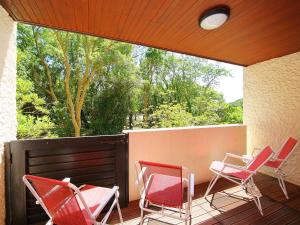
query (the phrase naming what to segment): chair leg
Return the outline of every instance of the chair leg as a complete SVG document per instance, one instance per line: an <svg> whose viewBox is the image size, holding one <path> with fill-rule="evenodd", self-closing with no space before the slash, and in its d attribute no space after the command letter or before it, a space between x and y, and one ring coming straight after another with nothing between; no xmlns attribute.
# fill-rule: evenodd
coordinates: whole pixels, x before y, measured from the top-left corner
<svg viewBox="0 0 300 225"><path fill-rule="evenodd" d="M248 194L249 194L255 199L253 199L261 215L263 216L263 212L262 207L260 200L261 195L262 196L259 190L255 184L253 178L252 176L248 184L250 185L250 190L248 190Z"/></svg>
<svg viewBox="0 0 300 225"><path fill-rule="evenodd" d="M189 225L187 224L191 225L192 223L192 217L190 213L188 213L189 215L188 216L184 215L186 216L185 219L185 225Z"/></svg>
<svg viewBox="0 0 300 225"><path fill-rule="evenodd" d="M141 198L139 204L141 211L140 221L140 225L144 224L143 223L144 217L143 208L145 203L145 199L143 198ZM147 200L146 201L146 205L148 205L149 204Z"/></svg>
<svg viewBox="0 0 300 225"><path fill-rule="evenodd" d="M107 221L113 209L117 202L117 199L115 199L108 211L107 211L100 224L106 224Z"/></svg>
<svg viewBox="0 0 300 225"><path fill-rule="evenodd" d="M260 200L260 197L254 196L254 201L261 215L263 216L263 212Z"/></svg>
<svg viewBox="0 0 300 225"><path fill-rule="evenodd" d="M285 182L283 178L283 175L281 174L277 174L277 178L280 186L286 198L289 199L289 198L286 187Z"/></svg>
<svg viewBox="0 0 300 225"><path fill-rule="evenodd" d="M44 225L53 225L53 224L52 220L50 220Z"/></svg>
<svg viewBox="0 0 300 225"><path fill-rule="evenodd" d="M119 216L120 222L122 225L124 223L122 215L120 206L117 193L115 194L116 198L116 203Z"/></svg>
<svg viewBox="0 0 300 225"><path fill-rule="evenodd" d="M140 225L144 224L143 223L144 218L143 215L143 209L141 209L141 214L140 221Z"/></svg>
<svg viewBox="0 0 300 225"><path fill-rule="evenodd" d="M206 198L209 193L213 187L216 183L220 176L219 175L215 175L210 182L204 196Z"/></svg>
<svg viewBox="0 0 300 225"><path fill-rule="evenodd" d="M101 224L106 224L107 221L115 205L117 206L117 209L119 216L121 224L123 224L123 220L121 211L119 203L119 192L116 192L115 194L115 198L112 204L100 223Z"/></svg>

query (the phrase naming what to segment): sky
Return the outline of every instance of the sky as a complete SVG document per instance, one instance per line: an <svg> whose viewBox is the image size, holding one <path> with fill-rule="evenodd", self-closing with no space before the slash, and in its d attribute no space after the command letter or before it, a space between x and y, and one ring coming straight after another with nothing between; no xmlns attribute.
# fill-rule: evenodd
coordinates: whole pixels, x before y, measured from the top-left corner
<svg viewBox="0 0 300 225"><path fill-rule="evenodd" d="M223 66L231 71L232 77L224 77L220 79L220 84L216 89L223 94L226 102L232 102L238 99L243 98L243 68L244 67L226 63L219 63Z"/></svg>

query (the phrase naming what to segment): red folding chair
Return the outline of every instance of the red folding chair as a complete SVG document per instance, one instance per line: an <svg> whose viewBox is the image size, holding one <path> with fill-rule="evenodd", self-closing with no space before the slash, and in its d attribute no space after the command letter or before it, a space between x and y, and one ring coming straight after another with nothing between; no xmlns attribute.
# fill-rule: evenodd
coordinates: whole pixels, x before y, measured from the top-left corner
<svg viewBox="0 0 300 225"><path fill-rule="evenodd" d="M285 184L284 178L286 174L282 168L287 162L289 158L293 152L296 148L298 142L295 138L289 137L287 141L283 144L279 151L276 152L276 153L265 165L273 170L278 180L280 186L286 198L289 199L287 191ZM248 156L244 155L243 157L243 161L246 162L253 160L254 156Z"/></svg>
<svg viewBox="0 0 300 225"><path fill-rule="evenodd" d="M140 201L141 215L141 219L140 224L143 224L144 218L144 211L169 217L180 220L185 221L185 225L190 220L191 223L191 208L192 198L194 194L194 175L187 169L181 166L177 166L158 163L142 161L136 162L137 179L137 183L139 187L141 197ZM187 189L187 197L185 202L184 200L184 192L185 186ZM170 212L177 212L179 215L168 213ZM158 207L159 210L156 210L151 206Z"/></svg>
<svg viewBox="0 0 300 225"><path fill-rule="evenodd" d="M262 209L260 201L261 194L254 182L253 176L265 163L269 161L274 154L271 148L268 146L260 152L254 159L250 161L244 166L240 166L226 163L226 161L229 157L233 158L237 158L242 160L243 158L242 156L238 156L230 153L227 153L223 161L213 161L209 169L216 174L215 175L209 184L207 190L205 194L205 199L209 193L220 177L225 178L241 186L246 192L248 194L253 197L254 201L262 216L263 214Z"/></svg>
<svg viewBox="0 0 300 225"><path fill-rule="evenodd" d="M24 182L36 199L38 204L40 204L50 218L47 224L66 225L101 225L106 223L115 205L117 206L118 211L121 223L123 224L123 221L119 204L118 199L119 194L117 185L111 189L107 188L98 187L90 185L84 185L78 188L70 182L56 180L29 175L25 175L23 178ZM112 205L99 223L97 219L103 209L111 199L114 199Z"/></svg>

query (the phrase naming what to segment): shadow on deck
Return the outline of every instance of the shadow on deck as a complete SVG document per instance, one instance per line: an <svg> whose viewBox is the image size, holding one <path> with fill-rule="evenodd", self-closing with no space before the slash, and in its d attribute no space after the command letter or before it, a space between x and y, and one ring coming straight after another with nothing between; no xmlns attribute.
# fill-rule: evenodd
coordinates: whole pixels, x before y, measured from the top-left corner
<svg viewBox="0 0 300 225"><path fill-rule="evenodd" d="M263 194L262 201L264 216L261 216L256 207L254 202L245 194L246 193L234 184L225 180L220 179L213 189L213 194L207 197L208 201L202 198L208 184L209 183L200 184L195 187L195 196L193 201L192 218L192 225L201 224L206 225L210 225L214 224L218 225L233 224L237 225L252 224L269 224L278 225L291 224L293 225L300 224L300 187L292 184L287 183L287 187L290 198L289 200L285 199L276 179L266 175L259 174L255 176L255 182ZM138 201L132 201L127 208L122 209L124 220L126 225L135 225L139 224L140 208L139 210ZM145 220L144 224L152 225L185 224L181 221L157 215L150 215L153 220ZM115 211L109 223L115 224L119 222Z"/></svg>

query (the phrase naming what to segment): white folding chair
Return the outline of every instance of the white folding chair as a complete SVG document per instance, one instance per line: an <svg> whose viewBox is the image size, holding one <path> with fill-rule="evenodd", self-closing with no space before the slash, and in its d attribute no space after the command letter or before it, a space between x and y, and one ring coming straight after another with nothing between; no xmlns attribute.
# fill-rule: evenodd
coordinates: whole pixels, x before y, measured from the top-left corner
<svg viewBox="0 0 300 225"><path fill-rule="evenodd" d="M295 138L289 137L285 143L282 146L270 160L263 165L270 168L274 171L274 174L278 180L280 186L286 198L289 199L285 183L284 178L286 174L282 168L287 162L289 158L296 148L297 144L298 146L298 142ZM250 156L244 155L243 157L243 161L247 163L248 162L252 160L253 160L254 156Z"/></svg>
<svg viewBox="0 0 300 225"><path fill-rule="evenodd" d="M119 196L118 187L108 188L98 187L90 185L84 185L78 188L70 182L62 181L29 175L26 175L22 178L25 184L48 215L50 219L47 224L66 225L101 225L106 223L114 207L117 206L118 211L121 223L123 224L123 221L118 199ZM114 199L109 209L104 216L102 220L98 222L97 219L101 212L111 199Z"/></svg>
<svg viewBox="0 0 300 225"><path fill-rule="evenodd" d="M194 175L187 169L181 166L177 166L152 162L140 161L136 163L137 179L137 183L139 187L141 199L140 198L141 218L140 224L143 224L144 218L144 211L184 221L186 225L190 221L191 223L191 216L192 198L194 194ZM186 203L184 200L184 195L185 187L187 192L186 197ZM151 206L158 207L159 210L154 210ZM170 211L178 213L177 215L169 213Z"/></svg>
<svg viewBox="0 0 300 225"><path fill-rule="evenodd" d="M249 162L244 166L240 166L226 163L226 161L229 157L233 158L237 158L242 160L243 158L242 156L238 156L230 153L227 153L223 161L213 161L209 169L215 174L213 178L210 182L208 186L207 190L205 194L205 199L209 193L220 177L226 178L226 179L231 181L239 185L251 196L252 196L255 203L262 216L263 214L260 200L261 194L254 182L253 176L258 170L260 168L275 154L269 146L268 146L259 153L253 160Z"/></svg>

